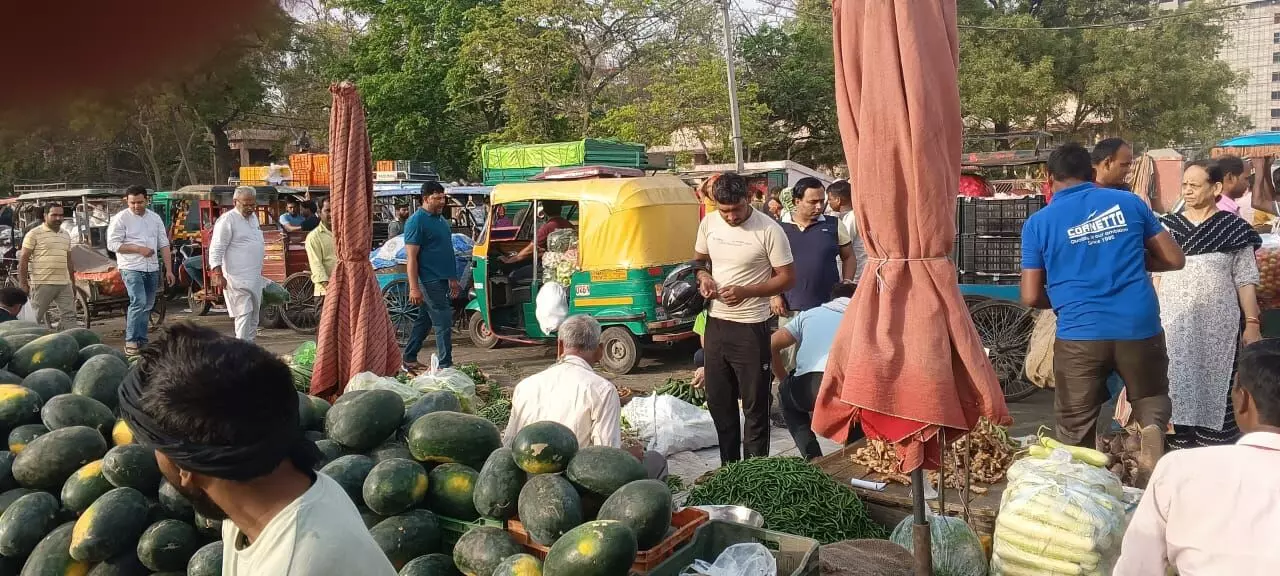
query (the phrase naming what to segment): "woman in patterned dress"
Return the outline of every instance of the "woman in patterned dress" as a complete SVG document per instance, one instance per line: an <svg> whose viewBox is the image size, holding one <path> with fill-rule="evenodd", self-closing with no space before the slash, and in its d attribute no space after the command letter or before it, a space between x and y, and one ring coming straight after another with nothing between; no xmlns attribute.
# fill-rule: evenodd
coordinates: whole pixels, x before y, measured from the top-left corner
<svg viewBox="0 0 1280 576"><path fill-rule="evenodd" d="M1262 239L1242 218L1216 208L1217 195L1221 194L1224 170L1215 163L1204 161L1189 164L1184 173L1182 192L1185 203L1184 211L1163 217L1162 222L1186 254L1186 265L1182 270L1160 274L1155 278L1169 358L1169 393L1174 407L1171 422L1176 430L1168 443L1174 448L1233 443L1239 436L1228 397L1233 378L1236 353L1242 341L1246 345L1261 339L1256 291L1259 275L1254 253ZM1240 331L1242 310L1244 318L1243 336Z"/></svg>

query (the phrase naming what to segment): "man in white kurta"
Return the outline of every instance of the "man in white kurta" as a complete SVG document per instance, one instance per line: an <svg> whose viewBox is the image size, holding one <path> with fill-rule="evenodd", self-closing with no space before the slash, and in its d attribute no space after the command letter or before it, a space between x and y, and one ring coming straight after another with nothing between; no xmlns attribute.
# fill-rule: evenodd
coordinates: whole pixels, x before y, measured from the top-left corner
<svg viewBox="0 0 1280 576"><path fill-rule="evenodd" d="M248 187L238 187L234 194L235 209L223 213L215 223L208 255L210 269L214 274L214 283L220 277L224 287L224 298L228 312L234 321L236 338L252 342L256 337L261 307L262 290L264 286L262 273L265 256L264 240L256 212L257 203L255 189Z"/></svg>

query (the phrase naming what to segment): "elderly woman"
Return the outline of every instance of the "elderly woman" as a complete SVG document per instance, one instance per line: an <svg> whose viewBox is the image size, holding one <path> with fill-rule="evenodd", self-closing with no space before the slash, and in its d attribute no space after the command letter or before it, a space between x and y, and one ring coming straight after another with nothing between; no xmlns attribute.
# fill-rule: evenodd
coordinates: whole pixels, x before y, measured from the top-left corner
<svg viewBox="0 0 1280 576"><path fill-rule="evenodd" d="M1233 443L1239 435L1228 399L1238 347L1260 340L1259 310L1255 294L1259 278L1254 252L1261 243L1260 237L1242 218L1217 208L1216 199L1222 192L1225 170L1216 163L1198 160L1185 169L1182 187L1185 209L1162 218L1162 223L1186 253L1186 266L1180 271L1159 274L1156 282L1169 359L1169 392L1173 406L1172 422L1176 432L1170 440L1170 447L1177 448ZM1241 335L1242 311L1244 329Z"/></svg>

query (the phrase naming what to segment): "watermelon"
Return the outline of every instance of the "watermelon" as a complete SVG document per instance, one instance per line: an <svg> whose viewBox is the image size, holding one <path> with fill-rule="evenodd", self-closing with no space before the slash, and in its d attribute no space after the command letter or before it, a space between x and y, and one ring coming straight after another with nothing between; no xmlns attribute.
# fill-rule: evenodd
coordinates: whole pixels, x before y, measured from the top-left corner
<svg viewBox="0 0 1280 576"><path fill-rule="evenodd" d="M546 574L572 574L576 576L614 576L628 573L637 556L637 546L634 534L624 525L618 521L598 520L580 525L562 536L548 551L542 568Z"/></svg>
<svg viewBox="0 0 1280 576"><path fill-rule="evenodd" d="M79 361L78 366L82 365L90 358L100 355L111 355L116 357L123 361L128 362L128 358L123 352L105 344L92 344L82 348L79 353Z"/></svg>
<svg viewBox="0 0 1280 576"><path fill-rule="evenodd" d="M323 430L323 416L318 410L316 404L312 402L311 396L298 392L299 425L304 431Z"/></svg>
<svg viewBox="0 0 1280 576"><path fill-rule="evenodd" d="M454 393L444 390L434 390L426 393L406 409L401 428L401 434L407 437L411 426L418 418L430 413L444 411L457 412L462 413L463 409L460 401Z"/></svg>
<svg viewBox="0 0 1280 576"><path fill-rule="evenodd" d="M324 422L331 407L330 403L321 398L313 396L308 396L318 417L320 422L320 426L317 430L323 431Z"/></svg>
<svg viewBox="0 0 1280 576"><path fill-rule="evenodd" d="M598 520L616 520L631 529L636 538L638 549L648 550L662 541L671 525L671 518L673 506L670 490L665 482L646 479L629 483L620 488L606 499L597 516Z"/></svg>
<svg viewBox="0 0 1280 576"><path fill-rule="evenodd" d="M194 514L194 519L192 523L199 534L207 539L220 539L222 536L222 520L209 518L196 511Z"/></svg>
<svg viewBox="0 0 1280 576"><path fill-rule="evenodd" d="M353 502L358 506L363 504L363 487L365 480L370 473L374 466L373 459L363 455L346 455L336 459L321 468L320 472L330 477L341 485Z"/></svg>
<svg viewBox="0 0 1280 576"><path fill-rule="evenodd" d="M17 482L13 476L12 468L16 455L8 451L0 451L0 490L8 491L17 487ZM1 512L4 507L0 507Z"/></svg>
<svg viewBox="0 0 1280 576"><path fill-rule="evenodd" d="M516 515L519 495L526 481L526 473L514 462L509 448L499 448L490 454L478 475L473 493L473 503L478 513L483 516L502 520L511 519Z"/></svg>
<svg viewBox="0 0 1280 576"><path fill-rule="evenodd" d="M521 490L518 501L518 514L521 522L532 540L544 546L550 546L567 532L583 522L582 504L578 493L570 483L559 475L544 474L532 476Z"/></svg>
<svg viewBox="0 0 1280 576"><path fill-rule="evenodd" d="M15 349L2 339L0 339L0 366L6 366L14 354Z"/></svg>
<svg viewBox="0 0 1280 576"><path fill-rule="evenodd" d="M0 340L3 340L8 347L16 351L28 344L46 335L38 332L22 332L18 333L7 334L1 337ZM12 357L10 361L12 364Z"/></svg>
<svg viewBox="0 0 1280 576"><path fill-rule="evenodd" d="M132 431L126 421L122 420L118 420L111 430L111 440L113 445L118 446L133 443L134 440Z"/></svg>
<svg viewBox="0 0 1280 576"><path fill-rule="evenodd" d="M6 370L0 370L0 384L7 384L22 385L23 378ZM1 339L0 342L4 342Z"/></svg>
<svg viewBox="0 0 1280 576"><path fill-rule="evenodd" d="M305 439L314 443L325 439L323 433L318 431L306 431L302 434Z"/></svg>
<svg viewBox="0 0 1280 576"><path fill-rule="evenodd" d="M501 446L500 433L492 423L478 416L454 412L434 412L421 417L411 425L407 441L410 450L418 461L446 463L457 462L475 469L480 469L490 453Z"/></svg>
<svg viewBox="0 0 1280 576"><path fill-rule="evenodd" d="M71 393L72 389L72 379L63 371L51 368L43 368L32 373L22 380L22 385L36 392L46 402L56 396Z"/></svg>
<svg viewBox="0 0 1280 576"><path fill-rule="evenodd" d="M56 497L44 492L34 492L23 496L11 504L0 516L0 553L7 557L20 558L27 556L45 536L57 526L58 512L61 506Z"/></svg>
<svg viewBox="0 0 1280 576"><path fill-rule="evenodd" d="M382 445L368 452L367 455L378 462L395 458L401 458L413 460L412 454L404 443L396 441L388 441Z"/></svg>
<svg viewBox="0 0 1280 576"><path fill-rule="evenodd" d="M12 429L25 424L40 423L40 411L43 404L42 398L35 392L20 385L8 384L0 384L0 433L7 435Z"/></svg>
<svg viewBox="0 0 1280 576"><path fill-rule="evenodd" d="M131 547L124 552L94 566L87 576L146 576L151 574L150 570L144 566L138 558L134 549Z"/></svg>
<svg viewBox="0 0 1280 576"><path fill-rule="evenodd" d="M43 424L26 424L15 428L11 431L8 437L8 447L10 452L16 454L22 451L31 441L49 431Z"/></svg>
<svg viewBox="0 0 1280 576"><path fill-rule="evenodd" d="M113 489L102 496L87 509L76 522L69 552L74 559L84 562L100 562L128 551L147 527L148 502L141 492L128 487Z"/></svg>
<svg viewBox="0 0 1280 576"><path fill-rule="evenodd" d="M580 491L593 494L603 499L630 482L646 479L647 474L642 464L628 452L622 449L604 446L590 446L581 449L567 467L565 473L566 478Z"/></svg>
<svg viewBox="0 0 1280 576"><path fill-rule="evenodd" d="M80 345L73 337L61 334L51 334L40 337L17 349L9 364L10 370L16 374L24 377L42 368L55 368L68 373L75 368L79 360Z"/></svg>
<svg viewBox="0 0 1280 576"><path fill-rule="evenodd" d="M186 569L186 576L221 576L223 560L223 544L220 540L208 544L198 549L188 562Z"/></svg>
<svg viewBox="0 0 1280 576"><path fill-rule="evenodd" d="M338 458L349 454L348 450L340 444L332 440L326 439L322 439L314 442L321 455L320 461L317 464L317 469L321 469Z"/></svg>
<svg viewBox="0 0 1280 576"><path fill-rule="evenodd" d="M78 395L90 397L113 409L117 406L119 389L129 370L129 365L124 361L112 355L104 354L88 358L77 372L72 387L72 392Z"/></svg>
<svg viewBox="0 0 1280 576"><path fill-rule="evenodd" d="M326 433L329 438L355 451L367 451L381 444L396 431L402 420L404 411L404 403L399 395L389 390L369 390L357 396L346 395L331 408L324 419Z"/></svg>
<svg viewBox="0 0 1280 576"><path fill-rule="evenodd" d="M386 517L378 514L366 508L358 508L362 521L367 529L371 529L382 521L386 519Z"/></svg>
<svg viewBox="0 0 1280 576"><path fill-rule="evenodd" d="M462 535L454 545L453 554L454 563L460 572L466 576L491 576L502 561L511 556L525 552L524 548L514 541L506 531L500 528L487 526L480 526L472 529ZM618 572L617 576L627 572Z"/></svg>
<svg viewBox="0 0 1280 576"><path fill-rule="evenodd" d="M75 522L69 522L59 526L41 540L31 553L22 569L21 576L60 576L86 574L90 568L89 564L76 561L71 556L69 551Z"/></svg>
<svg viewBox="0 0 1280 576"><path fill-rule="evenodd" d="M102 470L104 476L116 487L130 487L148 495L156 494L162 479L154 451L137 444L127 444L112 448L104 455Z"/></svg>
<svg viewBox="0 0 1280 576"><path fill-rule="evenodd" d="M478 473L470 467L455 463L447 463L430 470L426 506L437 513L449 517L466 521L474 520L479 516L474 504L473 493Z"/></svg>
<svg viewBox="0 0 1280 576"><path fill-rule="evenodd" d="M61 334L70 336L76 340L80 349L97 344L101 344L101 339L98 334L86 328L79 327L62 330Z"/></svg>
<svg viewBox="0 0 1280 576"><path fill-rule="evenodd" d="M48 331L47 327L40 323L24 320L12 320L0 324L0 335L26 330L39 329Z"/></svg>
<svg viewBox="0 0 1280 576"><path fill-rule="evenodd" d="M64 394L55 397L46 402L41 410L41 421L51 431L74 426L83 426L95 429L104 439L110 436L116 420L110 408L93 398L74 394Z"/></svg>
<svg viewBox="0 0 1280 576"><path fill-rule="evenodd" d="M388 518L372 528L370 534L397 571L411 560L421 556L439 551L441 543L441 530L439 522L435 515L429 511L418 509Z"/></svg>
<svg viewBox="0 0 1280 576"><path fill-rule="evenodd" d="M26 488L14 488L1 493L0 494L0 513L7 509L11 504L21 497L35 492L37 491Z"/></svg>
<svg viewBox="0 0 1280 576"><path fill-rule="evenodd" d="M407 563L399 572L399 576L461 576L452 559L448 554L434 553L416 558Z"/></svg>
<svg viewBox="0 0 1280 576"><path fill-rule="evenodd" d="M190 501L166 480L162 480L158 493L158 501L165 517L188 522L192 522L194 518L194 510Z"/></svg>
<svg viewBox="0 0 1280 576"><path fill-rule="evenodd" d="M564 471L570 461L578 451L578 442L573 432L563 425L552 421L540 421L525 426L519 430L511 444L512 455L516 463L526 472L530 474L558 473Z"/></svg>
<svg viewBox="0 0 1280 576"><path fill-rule="evenodd" d="M516 554L505 559L499 564L493 573L493 576L542 576L542 562L537 558L529 554Z"/></svg>
<svg viewBox="0 0 1280 576"><path fill-rule="evenodd" d="M113 487L103 474L102 469L103 460L95 460L83 466L70 476L62 486L61 495L63 506L67 509L77 514L81 514L100 497L110 491Z"/></svg>
<svg viewBox="0 0 1280 576"><path fill-rule="evenodd" d="M142 534L137 543L137 555L142 564L155 571L184 571L186 566L201 544L201 540L195 529L189 524L176 520L166 519L151 525Z"/></svg>
<svg viewBox="0 0 1280 576"><path fill-rule="evenodd" d="M426 497L428 490L428 475L420 464L412 460L400 458L392 458L376 464L365 479L362 492L365 505L379 515L388 516L399 514L419 504Z"/></svg>
<svg viewBox="0 0 1280 576"><path fill-rule="evenodd" d="M107 445L101 434L92 428L81 426L74 426L54 430L34 440L16 457L12 468L14 478L23 486L52 492L60 490L65 481L83 465L103 457L107 450Z"/></svg>

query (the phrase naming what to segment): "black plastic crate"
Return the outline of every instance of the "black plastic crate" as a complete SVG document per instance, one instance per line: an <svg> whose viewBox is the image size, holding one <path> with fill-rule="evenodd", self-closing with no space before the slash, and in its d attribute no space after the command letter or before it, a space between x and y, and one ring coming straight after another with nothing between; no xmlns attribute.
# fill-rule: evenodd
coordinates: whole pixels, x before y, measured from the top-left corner
<svg viewBox="0 0 1280 576"><path fill-rule="evenodd" d="M955 259L959 271L963 273L1008 274L1021 274L1021 237L999 237L965 234L958 237L958 255Z"/></svg>
<svg viewBox="0 0 1280 576"><path fill-rule="evenodd" d="M1016 285L1020 284L1020 275L1012 274L990 274L965 272L958 275L958 283L964 285Z"/></svg>
<svg viewBox="0 0 1280 576"><path fill-rule="evenodd" d="M1023 225L1028 217L1046 205L1045 197L1041 195L1035 195L1016 198L1001 199L962 197L957 197L957 233L992 236L1017 236L1021 234Z"/></svg>

